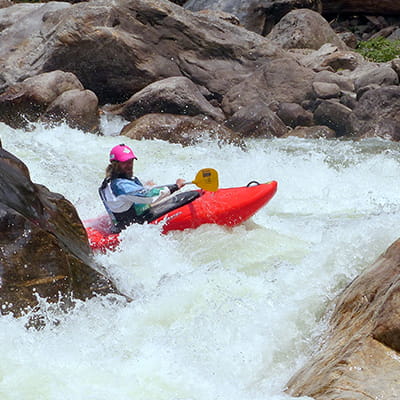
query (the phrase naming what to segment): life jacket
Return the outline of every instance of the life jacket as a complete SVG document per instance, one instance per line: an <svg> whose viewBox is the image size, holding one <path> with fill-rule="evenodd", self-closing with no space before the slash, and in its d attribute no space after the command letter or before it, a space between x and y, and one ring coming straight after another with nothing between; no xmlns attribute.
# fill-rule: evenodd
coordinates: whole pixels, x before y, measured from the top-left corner
<svg viewBox="0 0 400 400"><path fill-rule="evenodd" d="M113 224L113 228L112 229L113 233L118 233L133 223L137 223L142 224L147 221L146 216L149 213L145 210L142 214L138 215L135 208L135 203L127 210L119 213L111 211L107 204L107 201L105 195L105 190L111 182L111 178L107 178L103 180L102 184L98 190L101 199L107 212L109 215Z"/></svg>

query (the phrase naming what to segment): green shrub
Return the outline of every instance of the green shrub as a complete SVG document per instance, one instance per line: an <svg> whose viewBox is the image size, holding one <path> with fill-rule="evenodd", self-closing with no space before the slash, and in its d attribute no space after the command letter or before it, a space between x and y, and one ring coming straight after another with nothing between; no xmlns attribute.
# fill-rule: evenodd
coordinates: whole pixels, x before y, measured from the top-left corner
<svg viewBox="0 0 400 400"><path fill-rule="evenodd" d="M381 37L362 42L359 42L356 51L363 55L367 60L375 62L386 62L392 60L400 55L400 40L391 40Z"/></svg>

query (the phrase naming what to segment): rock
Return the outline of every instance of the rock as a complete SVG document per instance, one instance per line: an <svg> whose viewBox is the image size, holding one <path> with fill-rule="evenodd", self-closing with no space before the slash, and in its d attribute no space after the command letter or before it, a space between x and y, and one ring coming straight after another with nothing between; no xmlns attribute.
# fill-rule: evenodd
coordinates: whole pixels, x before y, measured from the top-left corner
<svg viewBox="0 0 400 400"><path fill-rule="evenodd" d="M185 8L192 11L209 10L220 10L237 16L241 23L246 29L262 35L268 34L274 25L286 14L295 9L308 8L318 12L322 10L321 0L275 0L273 1L251 0L244 2L241 0L188 0L184 5Z"/></svg>
<svg viewBox="0 0 400 400"><path fill-rule="evenodd" d="M359 400L379 399L394 400L400 398L400 388L398 381L400 366L398 359L400 326L399 319L400 291L400 241L398 239L371 266L351 283L336 300L336 307L330 319L326 340L318 352L289 382L287 392L292 396L308 396L318 400L340 400L344 399Z"/></svg>
<svg viewBox="0 0 400 400"><path fill-rule="evenodd" d="M0 33L0 58L5 61L0 64L0 91L24 78L59 69L72 72L86 89L93 91L97 95L100 104L120 104L150 84L166 78L184 76L206 88L219 101L227 91L257 69L263 63L272 58L285 56L285 52L261 36L215 17L190 12L171 2L154 0L120 0L112 2L105 0L91 2L54 6L54 3L47 3Z"/></svg>
<svg viewBox="0 0 400 400"><path fill-rule="evenodd" d="M377 136L397 141L400 140L400 86L386 86L375 89L370 89L361 96L350 118L352 129L356 135L360 136L364 135L373 136Z"/></svg>
<svg viewBox="0 0 400 400"><path fill-rule="evenodd" d="M396 58L391 61L391 68L396 72L400 79L400 58Z"/></svg>
<svg viewBox="0 0 400 400"><path fill-rule="evenodd" d="M229 128L236 132L238 132L244 137L265 137L263 138L279 137L283 136L288 130L286 126L267 105L261 101L245 106L239 109L226 121L225 125Z"/></svg>
<svg viewBox="0 0 400 400"><path fill-rule="evenodd" d="M233 87L224 97L222 103L222 108L226 115L229 117L244 107L255 106L260 102L262 102L269 106L273 104L288 103L294 103L301 104L304 100L314 98L312 84L315 74L295 60L290 58L282 58L278 59L273 59L265 63L261 68L239 84Z"/></svg>
<svg viewBox="0 0 400 400"><path fill-rule="evenodd" d="M236 133L224 126L207 117L197 116L193 117L180 115L153 113L155 114L147 114L126 125L122 130L120 134L137 140L146 139L155 139L164 140L173 143L178 143L184 146L194 145L203 140L211 140L215 141L219 144L235 144L245 149L245 145L243 139Z"/></svg>
<svg viewBox="0 0 400 400"><path fill-rule="evenodd" d="M361 55L355 52L347 51L337 51L332 54L327 56L320 65L323 67L331 67L334 71L347 70L353 71L364 61Z"/></svg>
<svg viewBox="0 0 400 400"><path fill-rule="evenodd" d="M114 286L93 261L85 230L72 204L62 196L51 192L43 186L31 182L28 169L21 161L3 149L0 149L0 172L2 179L0 195L0 284L0 301L2 314L10 312L19 315L29 308L33 308L38 304L37 295L51 302L56 302L67 308L71 306L74 299L87 299L97 294L118 293Z"/></svg>
<svg viewBox="0 0 400 400"><path fill-rule="evenodd" d="M338 0L322 0L322 6L323 4L322 13L326 15L351 14L380 15L387 15L391 16L396 15L400 15L400 5L397 1L389 0L381 0L378 2L374 1L356 0L336 1Z"/></svg>
<svg viewBox="0 0 400 400"><path fill-rule="evenodd" d="M356 89L355 88L353 80L349 77L344 76L330 71L320 71L315 75L314 82L330 83L335 84L343 91L353 91Z"/></svg>
<svg viewBox="0 0 400 400"><path fill-rule="evenodd" d="M222 11L216 10L212 11L212 10L207 9L205 10L198 11L202 14L205 14L209 16L219 18L223 20L231 23L234 25L240 25L240 21L235 15L227 13Z"/></svg>
<svg viewBox="0 0 400 400"><path fill-rule="evenodd" d="M22 3L17 4L13 5L10 1L4 0L0 4L0 32L11 26L19 20L28 14L32 12L42 6L42 4Z"/></svg>
<svg viewBox="0 0 400 400"><path fill-rule="evenodd" d="M345 44L336 34L325 19L317 12L307 9L301 9L292 11L284 16L274 27L267 37L270 40L285 49L302 48L306 48L318 50L323 44L330 43L342 50L347 49Z"/></svg>
<svg viewBox="0 0 400 400"><path fill-rule="evenodd" d="M336 136L344 136L351 133L350 123L349 119L352 112L352 110L344 105L336 101L332 100L322 100L314 112L314 119L317 124L321 125L325 125L332 129L336 132Z"/></svg>
<svg viewBox="0 0 400 400"><path fill-rule="evenodd" d="M312 125L313 121L313 115L311 112L307 111L302 107L298 104L294 103L281 103L278 108L277 115L286 125L294 128L298 125L304 126L308 126Z"/></svg>
<svg viewBox="0 0 400 400"><path fill-rule="evenodd" d="M340 88L336 83L314 82L313 87L316 97L323 99L335 98L339 97L339 96L341 92Z"/></svg>
<svg viewBox="0 0 400 400"><path fill-rule="evenodd" d="M13 5L13 1L11 0L0 0L0 8L5 8L10 6Z"/></svg>
<svg viewBox="0 0 400 400"><path fill-rule="evenodd" d="M205 99L196 85L186 77L171 77L152 83L134 95L126 102L115 107L107 108L107 110L128 120L134 120L148 113L162 113L179 114L192 116L200 114L208 116L218 121L224 120L224 115L221 110L214 107Z"/></svg>
<svg viewBox="0 0 400 400"><path fill-rule="evenodd" d="M309 139L330 138L335 138L335 131L326 126L318 125L312 126L297 126L293 129L288 131L282 138L293 136L301 138Z"/></svg>
<svg viewBox="0 0 400 400"><path fill-rule="evenodd" d="M387 37L388 39L393 41L398 40L400 40L400 29L399 27L395 27L395 28L391 34Z"/></svg>
<svg viewBox="0 0 400 400"><path fill-rule="evenodd" d="M26 127L29 121L34 122L44 113L48 106L60 96L63 92L75 89L81 90L84 88L74 74L56 70L51 72L38 75L34 77L25 79L22 83L14 85L0 95L0 120L14 128Z"/></svg>
<svg viewBox="0 0 400 400"><path fill-rule="evenodd" d="M357 97L355 93L349 92L342 92L341 96L340 97L340 103L351 109L354 109L357 105Z"/></svg>
<svg viewBox="0 0 400 400"><path fill-rule="evenodd" d="M98 109L98 100L96 95L91 91L87 90L73 89L64 92L52 102L40 118L41 121L52 123L63 122L67 123L70 127L93 133L99 133L100 128L99 127L100 123Z"/></svg>
<svg viewBox="0 0 400 400"><path fill-rule="evenodd" d="M365 86L372 84L376 84L380 86L384 86L399 85L399 77L395 71L388 65L383 65L381 66L377 66L376 68L361 75L355 80L355 87L356 91L358 91Z"/></svg>
<svg viewBox="0 0 400 400"><path fill-rule="evenodd" d="M346 45L346 46L352 49L354 49L357 47L358 41L357 37L353 32L349 31L344 31L346 32L338 32L336 33L340 40L341 39Z"/></svg>

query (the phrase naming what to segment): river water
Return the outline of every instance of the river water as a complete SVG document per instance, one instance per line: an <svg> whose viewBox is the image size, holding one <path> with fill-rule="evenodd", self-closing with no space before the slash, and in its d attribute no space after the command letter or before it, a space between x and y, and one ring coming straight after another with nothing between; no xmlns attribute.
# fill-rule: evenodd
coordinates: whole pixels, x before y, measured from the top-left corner
<svg viewBox="0 0 400 400"><path fill-rule="evenodd" d="M261 182L277 180L279 184L277 193L267 206L242 226L231 229L205 225L195 230L161 235L159 227L151 225L129 227L123 234L123 241L118 252L95 256L99 262L106 268L121 291L134 298L134 302L127 304L117 298L97 298L78 304L73 312L65 316L50 308L43 311L50 324L41 331L27 330L23 319L0 316L0 340L2 347L0 366L0 399L5 400L262 400L282 400L292 398L283 392L287 381L316 350L334 299L349 282L372 263L400 234L400 145L382 140L353 141L288 139L248 140L246 150L227 145L221 147L206 138L201 144L187 148L159 141L137 141L113 136L123 122L102 120L106 136L86 134L63 126L51 129L38 126L31 132L22 132L0 124L0 135L3 147L23 160L29 168L32 180L64 195L74 204L82 220L105 213L96 191L107 165L107 156L111 147L122 142L131 146L139 158L135 163L135 172L144 181L153 179L158 184L173 183L178 176L191 181L199 169L210 166L218 170L221 187L242 186L253 180Z"/></svg>

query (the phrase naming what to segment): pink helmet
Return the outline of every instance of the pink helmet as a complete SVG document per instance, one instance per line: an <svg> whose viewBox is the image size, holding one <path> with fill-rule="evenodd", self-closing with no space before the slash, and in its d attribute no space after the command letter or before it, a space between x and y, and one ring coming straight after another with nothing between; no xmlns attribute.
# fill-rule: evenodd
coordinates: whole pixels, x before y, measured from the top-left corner
<svg viewBox="0 0 400 400"><path fill-rule="evenodd" d="M133 159L137 159L131 148L123 144L119 144L111 149L110 154L110 161L115 161L124 162Z"/></svg>

